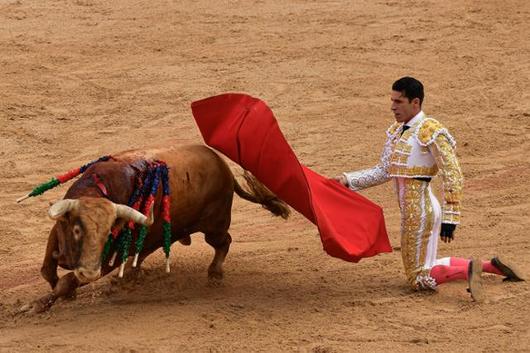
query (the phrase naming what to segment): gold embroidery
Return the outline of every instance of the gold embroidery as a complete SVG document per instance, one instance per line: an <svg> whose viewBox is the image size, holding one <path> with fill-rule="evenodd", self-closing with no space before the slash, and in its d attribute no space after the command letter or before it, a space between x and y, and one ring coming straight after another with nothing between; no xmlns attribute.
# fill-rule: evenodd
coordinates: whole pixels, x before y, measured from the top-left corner
<svg viewBox="0 0 530 353"><path fill-rule="evenodd" d="M394 135L399 129L402 125L401 123L395 122L387 129L387 134L390 135Z"/></svg>
<svg viewBox="0 0 530 353"><path fill-rule="evenodd" d="M396 144L394 151L394 153L399 153L410 154L412 150L412 146L401 140Z"/></svg>
<svg viewBox="0 0 530 353"><path fill-rule="evenodd" d="M452 204L444 202L443 209L442 222L447 223L458 224L460 221L460 205L461 204L457 203Z"/></svg>
<svg viewBox="0 0 530 353"><path fill-rule="evenodd" d="M460 222L460 214L459 216L463 191L463 178L459 164L453 147L448 139L445 135L438 135L432 145L432 151L443 180L443 196L444 200L442 210L442 222L457 224Z"/></svg>
<svg viewBox="0 0 530 353"><path fill-rule="evenodd" d="M445 201L449 203L459 203L462 198L462 190L455 191L453 190L444 190L445 195L444 196ZM457 178L459 176L453 175L453 177ZM452 172L455 173L457 172Z"/></svg>
<svg viewBox="0 0 530 353"><path fill-rule="evenodd" d="M419 263L418 264L419 268L417 268L418 274L424 269L426 260L426 256L429 239L431 235L433 228L433 210L431 201L430 196L428 190L428 185L424 182L423 194L424 200L424 204L422 210L424 211L422 215L424 219L424 224L423 233L421 237L421 243Z"/></svg>
<svg viewBox="0 0 530 353"><path fill-rule="evenodd" d="M425 145L431 143L436 132L443 129L443 125L436 120L430 118L426 118L423 123L419 130L417 135L420 142Z"/></svg>
<svg viewBox="0 0 530 353"><path fill-rule="evenodd" d="M453 203L444 203L444 206L445 212L450 213L460 213L460 205L457 203L451 204Z"/></svg>
<svg viewBox="0 0 530 353"><path fill-rule="evenodd" d="M392 160L392 163L389 168L388 172L391 177L434 177L436 174L438 169L437 166L429 167L410 167L399 165L394 164L394 160Z"/></svg>
<svg viewBox="0 0 530 353"><path fill-rule="evenodd" d="M393 164L406 164L409 157L410 156L403 154L399 154L395 153L392 155L391 162Z"/></svg>
<svg viewBox="0 0 530 353"><path fill-rule="evenodd" d="M442 221L443 223L458 224L460 223L460 215L452 214L448 214L444 213L442 219Z"/></svg>
<svg viewBox="0 0 530 353"><path fill-rule="evenodd" d="M400 206L402 216L401 225L401 247L403 264L408 281L414 289L418 289L425 286L418 282L418 276L428 277L428 270L424 269L428 242L432 232L433 224L433 211L429 193L428 184L424 182L412 179L402 180L398 187Z"/></svg>

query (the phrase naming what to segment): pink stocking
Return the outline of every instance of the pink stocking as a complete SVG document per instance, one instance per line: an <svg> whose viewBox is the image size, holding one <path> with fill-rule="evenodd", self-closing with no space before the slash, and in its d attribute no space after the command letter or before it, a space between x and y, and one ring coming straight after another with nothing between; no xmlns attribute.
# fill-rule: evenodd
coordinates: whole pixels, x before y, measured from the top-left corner
<svg viewBox="0 0 530 353"><path fill-rule="evenodd" d="M440 284L452 281L459 280L468 280L468 266L454 266L436 265L431 268L430 272L430 276L434 278L437 284Z"/></svg>
<svg viewBox="0 0 530 353"><path fill-rule="evenodd" d="M483 272L495 274L499 275L503 275L503 273L499 271L496 267L491 264L491 261L482 261L482 268ZM450 260L450 265L453 266L468 266L470 260L463 258L451 257Z"/></svg>

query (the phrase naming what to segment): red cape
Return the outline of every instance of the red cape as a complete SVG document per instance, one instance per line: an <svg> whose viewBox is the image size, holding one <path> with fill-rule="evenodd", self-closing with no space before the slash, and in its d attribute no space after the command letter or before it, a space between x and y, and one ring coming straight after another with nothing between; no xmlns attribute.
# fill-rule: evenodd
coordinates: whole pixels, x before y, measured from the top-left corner
<svg viewBox="0 0 530 353"><path fill-rule="evenodd" d="M224 94L193 102L191 106L194 117L206 143L224 154L250 172L280 198L303 215L318 227L324 249L329 255L353 262L358 262L361 258L373 256L379 253L392 251L387 234L382 209L371 201L334 181L320 175L301 164L285 139L271 110L263 101L244 94Z"/></svg>

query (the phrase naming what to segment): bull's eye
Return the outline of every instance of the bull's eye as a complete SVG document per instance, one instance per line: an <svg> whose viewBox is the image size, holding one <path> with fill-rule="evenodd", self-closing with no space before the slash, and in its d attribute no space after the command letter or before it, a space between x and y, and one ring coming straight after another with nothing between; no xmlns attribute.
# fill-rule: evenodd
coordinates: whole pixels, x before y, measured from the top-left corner
<svg viewBox="0 0 530 353"><path fill-rule="evenodd" d="M81 229L79 225L75 225L73 228L73 234L75 241L79 241L81 238Z"/></svg>

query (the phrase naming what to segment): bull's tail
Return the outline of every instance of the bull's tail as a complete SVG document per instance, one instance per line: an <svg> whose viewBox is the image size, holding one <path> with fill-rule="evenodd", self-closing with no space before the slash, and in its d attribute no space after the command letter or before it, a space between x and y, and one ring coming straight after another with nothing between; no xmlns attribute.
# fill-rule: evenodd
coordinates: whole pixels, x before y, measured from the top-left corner
<svg viewBox="0 0 530 353"><path fill-rule="evenodd" d="M276 216L280 216L285 219L289 218L290 212L289 207L251 174L245 170L243 176L250 190L247 192L240 186L235 177L234 178L234 188L237 195L246 200L254 203L258 203L262 205L262 207L268 210Z"/></svg>

